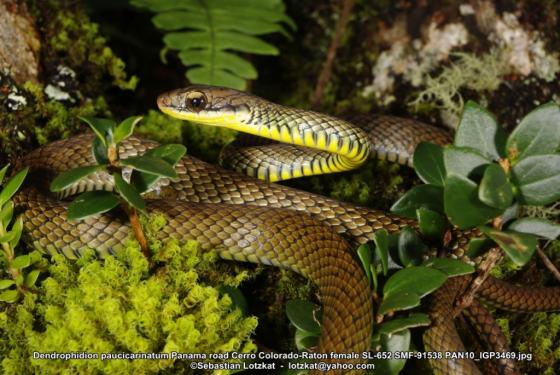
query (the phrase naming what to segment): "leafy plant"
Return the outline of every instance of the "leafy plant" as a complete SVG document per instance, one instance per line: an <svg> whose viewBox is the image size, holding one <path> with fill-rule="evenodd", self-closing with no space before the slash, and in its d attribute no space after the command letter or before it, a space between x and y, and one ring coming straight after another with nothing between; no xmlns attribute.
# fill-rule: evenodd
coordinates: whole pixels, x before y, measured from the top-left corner
<svg viewBox="0 0 560 375"><path fill-rule="evenodd" d="M392 206L392 212L419 220L420 231L426 232L427 220L443 224L447 220L462 229L477 227L486 237L471 240L469 255L474 256L480 251L498 244L516 265L523 265L530 260L536 248L538 236L554 240L560 233L560 225L543 219L518 218L519 205L547 205L559 199L560 167L560 107L554 103L544 104L527 115L508 137L487 110L472 102L467 102L461 118L453 145L442 147L427 143L420 144L414 155L414 166L417 174L427 184L414 187Z"/></svg>
<svg viewBox="0 0 560 375"><path fill-rule="evenodd" d="M263 34L280 33L289 37L285 26L295 30L295 24L285 13L285 8L282 0L188 0L179 2L168 0L131 0L132 5L150 10L157 13L152 20L156 27L167 33L163 38L166 48L179 50L179 57L184 65L188 67L186 77L193 83L217 85L243 90L246 86L246 79L257 79L257 71L250 62L232 52L248 53L266 55L276 55L280 52L276 47L256 37Z"/></svg>
<svg viewBox="0 0 560 375"><path fill-rule="evenodd" d="M91 127L95 134L92 144L93 153L97 165L76 168L63 172L53 180L50 186L51 191L56 192L64 191L83 178L95 172L105 171L112 176L117 194L107 191L88 191L77 197L68 207L68 220L80 220L90 216L106 212L118 206L124 209L128 214L132 227L145 255L149 257L146 240L138 218L138 212L146 213L146 206L141 196L162 177L173 178L177 177L174 167L175 163L185 154L186 148L182 145L176 144L164 145L147 151L144 155L123 159L119 157L118 146L120 142L132 135L135 125L140 121L142 117L130 117L121 122L118 126L113 120L107 119L86 117L80 118ZM125 181L123 177L123 168L132 168L130 182Z"/></svg>
<svg viewBox="0 0 560 375"><path fill-rule="evenodd" d="M20 241L23 228L23 220L21 216L13 221L14 208L14 204L11 199L21 186L28 172L28 168L25 168L12 177L4 186L0 193L0 245L2 248L1 253L6 264L7 271L11 278L0 280L0 301L12 303L17 301L21 294L33 289L40 273L39 269L24 270L37 263L41 260L41 255L36 251L29 254L25 254L17 256L15 250ZM9 165L7 165L0 170L0 182L2 181L8 169Z"/></svg>

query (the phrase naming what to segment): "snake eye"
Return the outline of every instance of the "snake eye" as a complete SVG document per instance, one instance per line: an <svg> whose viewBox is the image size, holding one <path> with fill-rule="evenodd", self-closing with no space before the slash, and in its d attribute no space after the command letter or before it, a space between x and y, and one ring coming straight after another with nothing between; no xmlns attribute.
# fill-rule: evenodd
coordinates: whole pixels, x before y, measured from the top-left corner
<svg viewBox="0 0 560 375"><path fill-rule="evenodd" d="M202 110L206 107L207 101L206 97L203 93L199 92L188 93L185 100L185 104L186 108L193 112L199 112Z"/></svg>

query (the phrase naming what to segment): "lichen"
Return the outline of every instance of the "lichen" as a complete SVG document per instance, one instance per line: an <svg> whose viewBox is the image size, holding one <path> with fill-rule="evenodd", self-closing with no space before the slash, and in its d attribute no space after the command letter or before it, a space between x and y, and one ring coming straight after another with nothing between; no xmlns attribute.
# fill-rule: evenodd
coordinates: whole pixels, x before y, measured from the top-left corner
<svg viewBox="0 0 560 375"><path fill-rule="evenodd" d="M158 269L151 270L136 241L129 240L124 248L113 257L98 259L92 250L77 262L72 262L60 255L54 256L48 270L49 276L40 283L40 294L27 294L22 304L0 311L0 351L1 365L5 374L46 373L113 373L117 374L140 373L194 373L186 360L163 359L143 360L120 359L116 360L86 359L55 360L33 359L33 353L59 352L64 353L76 352L103 353L197 353L252 352L257 349L250 337L257 324L256 317L246 316L233 305L229 295L220 293L218 287L203 279L199 270L211 268L216 260L214 252L202 253L194 240L181 245L176 239L163 243L156 241L149 235L150 243ZM159 216L147 224L149 234L160 229L166 222Z"/></svg>

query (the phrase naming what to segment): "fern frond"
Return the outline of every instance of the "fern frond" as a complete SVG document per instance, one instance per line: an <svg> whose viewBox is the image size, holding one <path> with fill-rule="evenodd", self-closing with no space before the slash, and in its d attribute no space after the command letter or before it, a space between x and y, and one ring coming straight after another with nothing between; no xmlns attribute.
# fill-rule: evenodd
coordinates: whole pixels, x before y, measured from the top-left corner
<svg viewBox="0 0 560 375"><path fill-rule="evenodd" d="M257 79L257 71L250 62L234 53L235 52L269 55L276 55L280 52L276 47L264 41L256 36L279 32L289 38L288 28L294 30L296 25L285 13L285 8L282 0L131 0L132 5L148 9L157 14L151 19L156 27L168 33L162 38L167 48L179 51L179 58L188 69L186 75L190 82L231 87L242 90L246 88L246 79Z"/></svg>

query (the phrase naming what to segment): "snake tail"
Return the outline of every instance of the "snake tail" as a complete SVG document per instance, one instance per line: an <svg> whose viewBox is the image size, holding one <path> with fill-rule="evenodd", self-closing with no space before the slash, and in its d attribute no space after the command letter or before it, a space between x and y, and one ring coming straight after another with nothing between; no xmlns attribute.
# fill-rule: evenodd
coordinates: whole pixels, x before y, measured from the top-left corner
<svg viewBox="0 0 560 375"><path fill-rule="evenodd" d="M169 223L156 235L163 243L173 237L183 241L196 239L203 250L215 249L223 259L264 264L287 268L304 275L317 285L323 308L320 339L317 353L361 353L369 350L373 324L372 302L369 285L364 272L356 260L348 243L328 227L310 216L291 210L221 204L211 204L162 200L150 200L147 206L151 213L165 213ZM46 197L33 188L27 188L13 198L17 208L23 210L26 240L41 250L51 253L62 253L70 258L77 258L85 248L94 248L103 256L119 249L131 231L127 219L111 214L103 214L80 221L68 221L67 216L67 203ZM348 359L352 364L365 362L361 359Z"/></svg>

